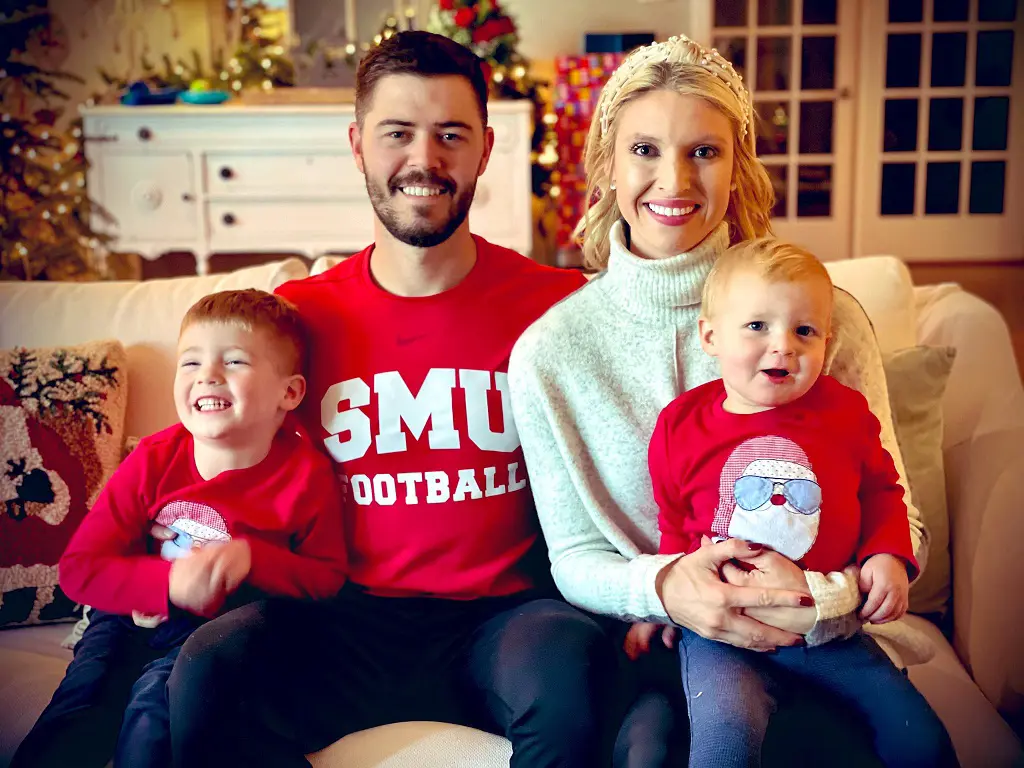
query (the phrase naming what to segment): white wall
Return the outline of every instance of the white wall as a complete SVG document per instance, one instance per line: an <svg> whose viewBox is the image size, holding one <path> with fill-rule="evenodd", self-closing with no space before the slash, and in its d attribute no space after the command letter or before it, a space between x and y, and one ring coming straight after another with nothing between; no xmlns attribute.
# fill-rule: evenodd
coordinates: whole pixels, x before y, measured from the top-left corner
<svg viewBox="0 0 1024 768"><path fill-rule="evenodd" d="M538 77L550 77L554 57L565 54L583 53L583 36L585 32L653 32L659 40L680 32L701 37L708 0L502 0L502 5L516 21L519 32L521 53L532 61Z"/></svg>
<svg viewBox="0 0 1024 768"><path fill-rule="evenodd" d="M66 117L74 116L76 108L94 92L102 90L104 85L98 71L100 67L113 75L130 78L141 77L141 53L148 47L147 59L162 72L161 54L168 53L174 61L180 58L190 62L193 49L197 50L205 61L209 61L211 45L211 6L218 7L210 0L174 0L172 7L179 33L177 39L172 36L172 19L170 13L162 8L157 0L133 0L143 12L137 19L114 15L115 0L100 0L93 4L75 0L49 0L50 11L60 20L68 31L69 55L59 69L74 73L85 79L85 84L70 82L60 85L71 97L66 104ZM126 21L134 27L141 20L140 28L131 35L126 27Z"/></svg>

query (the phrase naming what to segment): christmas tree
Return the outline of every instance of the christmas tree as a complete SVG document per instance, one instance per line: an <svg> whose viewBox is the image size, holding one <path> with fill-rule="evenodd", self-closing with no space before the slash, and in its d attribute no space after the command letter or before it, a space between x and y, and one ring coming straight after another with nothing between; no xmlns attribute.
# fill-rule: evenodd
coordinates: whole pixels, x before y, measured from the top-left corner
<svg viewBox="0 0 1024 768"><path fill-rule="evenodd" d="M542 90L547 84L534 78L530 72L529 61L518 52L518 30L513 20L501 6L499 0L438 0L437 4L431 9L426 30L446 36L469 48L484 60L492 97L503 99L529 99L533 102L536 121L531 143L533 151L532 181L534 196L543 199L558 196L558 187L551 175L558 158L556 150L557 138Z"/></svg>
<svg viewBox="0 0 1024 768"><path fill-rule="evenodd" d="M46 30L51 20L44 4L21 0L0 0L0 157L5 158L0 168L0 279L84 279L97 277L101 270L103 246L109 239L91 228L92 207L85 192L85 165L81 128L75 121L66 134L54 127L64 111L60 104L69 97L59 88L62 81L82 81L77 76L36 66L25 54L25 42Z"/></svg>

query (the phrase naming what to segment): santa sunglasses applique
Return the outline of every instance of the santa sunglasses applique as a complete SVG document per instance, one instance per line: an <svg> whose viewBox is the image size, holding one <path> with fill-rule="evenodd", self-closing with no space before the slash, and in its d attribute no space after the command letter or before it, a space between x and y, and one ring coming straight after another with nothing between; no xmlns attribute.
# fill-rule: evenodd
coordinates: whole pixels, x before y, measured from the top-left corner
<svg viewBox="0 0 1024 768"><path fill-rule="evenodd" d="M762 436L743 441L730 455L723 468L720 483L719 502L712 525L716 540L738 538L765 545L795 561L805 556L815 541L819 527L822 492L816 476L804 451L792 440L775 436Z"/></svg>

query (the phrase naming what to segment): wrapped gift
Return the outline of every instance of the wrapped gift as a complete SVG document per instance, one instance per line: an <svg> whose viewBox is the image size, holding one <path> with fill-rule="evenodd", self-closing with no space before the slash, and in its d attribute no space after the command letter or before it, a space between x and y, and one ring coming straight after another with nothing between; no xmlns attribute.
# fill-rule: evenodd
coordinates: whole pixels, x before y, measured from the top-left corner
<svg viewBox="0 0 1024 768"><path fill-rule="evenodd" d="M583 164L583 152L589 127L603 86L625 57L624 53L595 53L584 55L559 56L555 61L555 78L553 90L553 109L558 118L555 128L558 138L559 163L556 167L561 193L559 200L559 230L557 234L557 244L559 248L571 246L571 233L585 210L586 179Z"/></svg>

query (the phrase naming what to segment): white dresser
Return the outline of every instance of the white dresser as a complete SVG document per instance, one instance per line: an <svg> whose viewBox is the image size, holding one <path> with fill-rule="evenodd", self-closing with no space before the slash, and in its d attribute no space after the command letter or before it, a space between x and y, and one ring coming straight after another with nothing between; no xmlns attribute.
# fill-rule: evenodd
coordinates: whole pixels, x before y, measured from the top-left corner
<svg viewBox="0 0 1024 768"><path fill-rule="evenodd" d="M312 258L326 252L356 252L373 241L373 214L362 178L351 155L347 130L354 117L354 105L298 105L266 106L228 104L208 107L185 106L147 107L102 106L83 109L89 195L115 219L111 227L98 218L93 224L115 236L110 250L136 253L153 260L170 251L192 251L198 274L205 274L213 252L296 252ZM531 168L532 103L526 100L489 103L489 114L496 141L487 171L479 181L470 215L471 230L491 241L529 255L532 245Z"/></svg>

